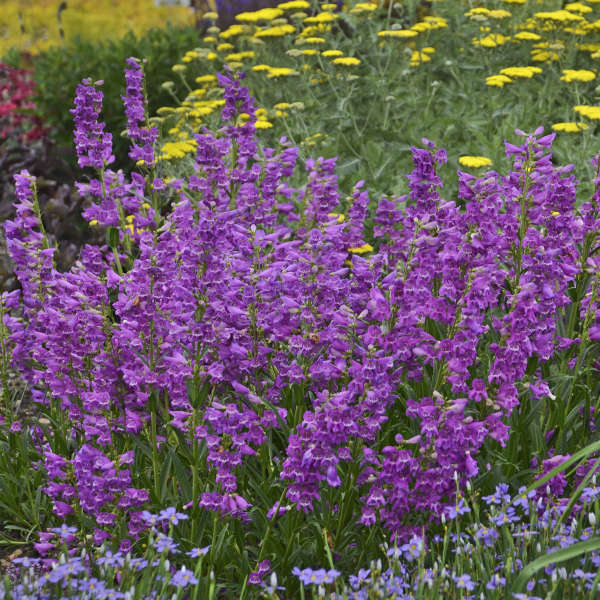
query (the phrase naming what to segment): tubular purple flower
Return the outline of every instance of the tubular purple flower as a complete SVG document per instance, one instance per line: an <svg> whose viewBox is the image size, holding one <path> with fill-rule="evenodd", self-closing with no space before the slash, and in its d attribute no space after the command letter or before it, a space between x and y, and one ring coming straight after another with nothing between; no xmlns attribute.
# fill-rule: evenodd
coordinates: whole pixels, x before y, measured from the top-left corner
<svg viewBox="0 0 600 600"><path fill-rule="evenodd" d="M155 161L153 146L158 136L158 129L154 127L140 127L140 123L147 120L147 99L143 90L143 80L144 76L139 59L131 57L125 60L130 69L125 69L126 93L122 98L127 119L127 133L133 143L129 153L130 158L135 161L143 160L148 167L154 165Z"/></svg>
<svg viewBox="0 0 600 600"><path fill-rule="evenodd" d="M79 167L90 166L97 169L102 169L113 162L115 158L112 152L112 134L105 132L105 124L98 121L102 106L103 93L95 88L103 83L103 81L92 82L91 78L86 78L77 86L75 101L75 108L70 110L74 117L75 128L74 137Z"/></svg>

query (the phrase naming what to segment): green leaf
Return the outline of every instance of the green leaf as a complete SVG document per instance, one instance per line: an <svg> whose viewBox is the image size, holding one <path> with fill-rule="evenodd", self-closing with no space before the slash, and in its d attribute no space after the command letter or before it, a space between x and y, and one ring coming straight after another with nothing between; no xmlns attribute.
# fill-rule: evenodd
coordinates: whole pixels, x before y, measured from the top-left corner
<svg viewBox="0 0 600 600"><path fill-rule="evenodd" d="M577 557L583 554L600 549L600 537L591 539L577 543L571 546L541 557L531 562L523 568L513 584L512 589L512 593L520 593L525 587L529 579L539 570L551 564L563 562Z"/></svg>

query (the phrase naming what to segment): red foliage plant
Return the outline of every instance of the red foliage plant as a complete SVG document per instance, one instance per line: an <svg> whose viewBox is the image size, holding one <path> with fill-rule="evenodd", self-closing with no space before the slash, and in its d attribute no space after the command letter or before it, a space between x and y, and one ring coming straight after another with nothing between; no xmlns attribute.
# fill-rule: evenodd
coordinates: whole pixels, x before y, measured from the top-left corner
<svg viewBox="0 0 600 600"><path fill-rule="evenodd" d="M18 142L23 143L39 139L45 136L47 131L39 117L29 112L35 108L31 98L35 91L35 83L32 78L30 71L13 67L0 62L0 141L10 137L15 138Z"/></svg>

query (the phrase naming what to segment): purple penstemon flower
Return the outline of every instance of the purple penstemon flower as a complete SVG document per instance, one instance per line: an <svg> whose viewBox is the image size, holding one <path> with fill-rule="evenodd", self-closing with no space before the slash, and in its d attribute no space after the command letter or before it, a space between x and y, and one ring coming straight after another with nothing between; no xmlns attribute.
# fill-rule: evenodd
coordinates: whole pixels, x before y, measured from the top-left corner
<svg viewBox="0 0 600 600"><path fill-rule="evenodd" d="M75 108L69 110L74 117L75 129L74 135L79 167L91 166L97 169L102 169L113 162L115 158L112 152L112 134L104 132L105 124L98 121L102 104L103 93L95 87L102 85L103 81L93 82L89 78L84 80L77 86L75 101Z"/></svg>

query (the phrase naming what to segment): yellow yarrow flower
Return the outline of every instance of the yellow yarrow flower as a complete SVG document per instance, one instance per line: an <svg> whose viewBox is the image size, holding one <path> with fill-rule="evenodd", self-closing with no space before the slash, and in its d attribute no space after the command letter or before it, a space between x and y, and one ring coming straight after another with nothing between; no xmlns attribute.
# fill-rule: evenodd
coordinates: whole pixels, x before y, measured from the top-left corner
<svg viewBox="0 0 600 600"><path fill-rule="evenodd" d="M303 22L311 24L313 23L317 24L328 23L335 21L338 15L327 12L321 12L314 16L305 18Z"/></svg>
<svg viewBox="0 0 600 600"><path fill-rule="evenodd" d="M267 28L257 31L254 35L255 38L272 37L281 37L295 32L296 28L289 24L285 24Z"/></svg>
<svg viewBox="0 0 600 600"><path fill-rule="evenodd" d="M183 72L188 68L184 65L180 64L177 64L172 67L172 71L177 72Z"/></svg>
<svg viewBox="0 0 600 600"><path fill-rule="evenodd" d="M430 56L425 52L413 51L411 55L410 66L417 66L425 62L430 62L431 60Z"/></svg>
<svg viewBox="0 0 600 600"><path fill-rule="evenodd" d="M593 71L583 70L564 69L562 72L561 80L568 82L587 82L591 81L595 79L596 75Z"/></svg>
<svg viewBox="0 0 600 600"><path fill-rule="evenodd" d="M197 83L210 83L215 82L217 81L217 77L215 75L211 74L205 74L207 75L200 76L195 79L196 84Z"/></svg>
<svg viewBox="0 0 600 600"><path fill-rule="evenodd" d="M272 123L265 119L260 119L256 121L254 125L256 129L266 129L271 128L273 127Z"/></svg>
<svg viewBox="0 0 600 600"><path fill-rule="evenodd" d="M271 67L265 64L257 64L259 65L254 65L252 68L253 71L258 71L256 72L263 71L268 71L272 68Z"/></svg>
<svg viewBox="0 0 600 600"><path fill-rule="evenodd" d="M362 246L350 248L349 247L348 252L355 254L362 254L370 252L374 250L373 246L367 243L366 243L362 245Z"/></svg>
<svg viewBox="0 0 600 600"><path fill-rule="evenodd" d="M491 159L481 156L462 156L457 160L460 164L469 168L479 168L492 165Z"/></svg>
<svg viewBox="0 0 600 600"><path fill-rule="evenodd" d="M584 14L592 12L592 8L580 2L574 2L568 3L563 8L568 11L573 12Z"/></svg>
<svg viewBox="0 0 600 600"><path fill-rule="evenodd" d="M527 31L523 31L513 35L514 39L532 41L537 41L541 39L542 39L541 36L535 33Z"/></svg>
<svg viewBox="0 0 600 600"><path fill-rule="evenodd" d="M587 124L580 122L560 122L552 125L552 129L556 131L563 132L579 132L584 130L588 128Z"/></svg>
<svg viewBox="0 0 600 600"><path fill-rule="evenodd" d="M358 59L354 57L340 57L338 58L334 58L333 63L333 64L345 66L356 66L360 64L361 63L360 59Z"/></svg>
<svg viewBox="0 0 600 600"><path fill-rule="evenodd" d="M241 35L246 32L246 27L240 23L232 25L226 30L220 33L219 36L224 39L228 39L232 37L236 37Z"/></svg>
<svg viewBox="0 0 600 600"><path fill-rule="evenodd" d="M493 48L504 44L510 40L511 38L498 33L494 33L484 37L480 39L477 38L473 38L472 43L476 46L480 46L488 48Z"/></svg>
<svg viewBox="0 0 600 600"><path fill-rule="evenodd" d="M495 75L486 77L486 85L496 87L503 87L505 83L511 83L513 80L508 77L504 75Z"/></svg>
<svg viewBox="0 0 600 600"><path fill-rule="evenodd" d="M572 13L566 10L562 9L561 10L540 12L533 14L534 18L540 20L551 21L561 23L580 21L584 20L584 17Z"/></svg>
<svg viewBox="0 0 600 600"><path fill-rule="evenodd" d="M235 47L234 45L228 42L220 43L217 47L217 51L221 52L234 49Z"/></svg>
<svg viewBox="0 0 600 600"><path fill-rule="evenodd" d="M343 52L339 50L333 49L331 50L326 50L321 52L321 55L325 57L338 57L343 56Z"/></svg>
<svg viewBox="0 0 600 600"><path fill-rule="evenodd" d="M407 30L399 29L397 30L383 30L378 32L378 36L383 38L387 37L394 38L410 38L418 36L418 32L413 30Z"/></svg>
<svg viewBox="0 0 600 600"><path fill-rule="evenodd" d="M291 68L285 67L279 68L270 68L267 74L267 78L274 78L282 76L289 76L298 75L298 72Z"/></svg>
<svg viewBox="0 0 600 600"><path fill-rule="evenodd" d="M303 37L302 42L306 44L322 44L326 42L325 38L314 36L316 37L310 37L304 38Z"/></svg>
<svg viewBox="0 0 600 600"><path fill-rule="evenodd" d="M255 23L259 21L271 21L283 15L284 14L283 10L276 8L265 8L256 11L240 13L234 17L237 21Z"/></svg>
<svg viewBox="0 0 600 600"><path fill-rule="evenodd" d="M277 8L284 11L287 10L302 10L310 8L310 3L305 0L294 0L282 3L277 5Z"/></svg>
<svg viewBox="0 0 600 600"><path fill-rule="evenodd" d="M231 61L235 61L237 62L242 61L247 58L251 58L255 57L255 51L243 51L241 52L233 53L226 56L224 60Z"/></svg>
<svg viewBox="0 0 600 600"><path fill-rule="evenodd" d="M579 105L574 107L574 110L583 116L593 120L600 120L600 106Z"/></svg>
<svg viewBox="0 0 600 600"><path fill-rule="evenodd" d="M371 12L377 9L378 7L377 3L371 2L367 2L365 3L357 3L349 12L352 14L360 14L366 12Z"/></svg>
<svg viewBox="0 0 600 600"><path fill-rule="evenodd" d="M532 78L534 74L542 73L542 69L538 67L532 66L527 66L525 67L507 67L500 70L501 74L511 78Z"/></svg>

